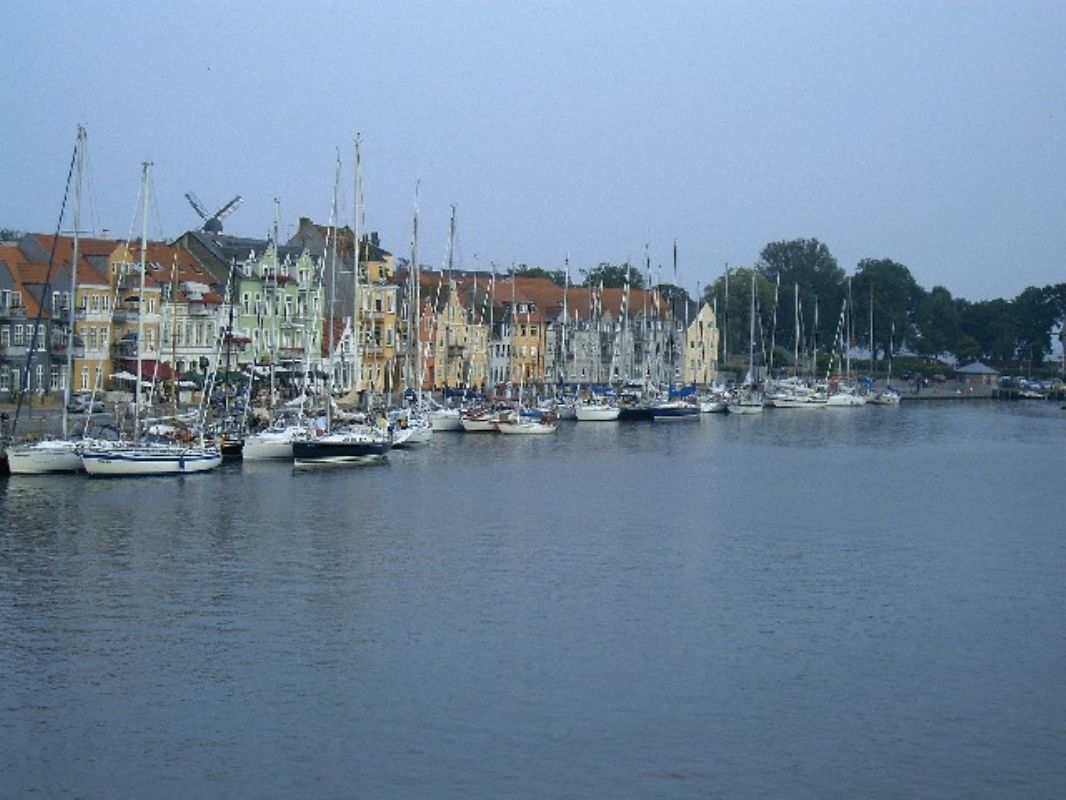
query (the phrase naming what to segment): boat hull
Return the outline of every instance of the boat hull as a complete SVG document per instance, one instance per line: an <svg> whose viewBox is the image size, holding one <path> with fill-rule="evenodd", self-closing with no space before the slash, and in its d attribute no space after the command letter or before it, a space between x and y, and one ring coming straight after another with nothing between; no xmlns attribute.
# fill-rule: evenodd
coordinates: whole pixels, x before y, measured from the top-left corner
<svg viewBox="0 0 1066 800"><path fill-rule="evenodd" d="M583 405L575 407L575 413L577 421L615 421L619 418L621 411L617 406L603 405Z"/></svg>
<svg viewBox="0 0 1066 800"><path fill-rule="evenodd" d="M430 412L430 422L434 431L459 431L463 430L460 420L460 415L457 409L453 411L449 410L441 410Z"/></svg>
<svg viewBox="0 0 1066 800"><path fill-rule="evenodd" d="M727 409L728 413L732 414L751 415L763 413L764 407L761 402L738 402L727 405Z"/></svg>
<svg viewBox="0 0 1066 800"><path fill-rule="evenodd" d="M831 395L827 400L825 405L829 408L849 408L860 407L866 405L866 400L863 396L846 393Z"/></svg>
<svg viewBox="0 0 1066 800"><path fill-rule="evenodd" d="M695 419L699 418L700 410L698 406L687 406L683 407L671 406L672 407L652 408L652 415L654 420L668 420Z"/></svg>
<svg viewBox="0 0 1066 800"><path fill-rule="evenodd" d="M484 418L467 418L461 418L461 426L463 431L472 433L481 432L497 432L499 423L496 419Z"/></svg>
<svg viewBox="0 0 1066 800"><path fill-rule="evenodd" d="M354 463L371 463L385 459L391 446L388 442L351 441L308 440L292 442L292 450L295 463L299 464Z"/></svg>
<svg viewBox="0 0 1066 800"><path fill-rule="evenodd" d="M82 454L82 460L85 471L91 476L138 476L188 474L210 471L218 467L222 461L221 452L216 448L183 447L177 446L118 446L107 448L87 448Z"/></svg>
<svg viewBox="0 0 1066 800"><path fill-rule="evenodd" d="M536 435L553 434L557 432L557 424L553 423L529 422L502 422L498 424L497 429L501 434L516 435Z"/></svg>
<svg viewBox="0 0 1066 800"><path fill-rule="evenodd" d="M652 409L648 406L621 406L618 419L622 421L641 421L654 419Z"/></svg>
<svg viewBox="0 0 1066 800"><path fill-rule="evenodd" d="M6 452L10 474L33 474L70 473L83 471L80 444L71 441L59 440L48 440L40 442L11 447Z"/></svg>

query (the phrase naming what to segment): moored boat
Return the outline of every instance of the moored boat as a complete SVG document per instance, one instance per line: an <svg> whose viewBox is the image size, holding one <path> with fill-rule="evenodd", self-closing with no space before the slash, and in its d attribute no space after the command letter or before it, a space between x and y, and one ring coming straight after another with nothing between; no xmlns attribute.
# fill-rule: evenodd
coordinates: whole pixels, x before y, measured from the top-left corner
<svg viewBox="0 0 1066 800"><path fill-rule="evenodd" d="M700 414L700 410L699 406L682 400L673 400L656 403L651 406L651 413L654 420L698 419Z"/></svg>
<svg viewBox="0 0 1066 800"><path fill-rule="evenodd" d="M91 476L140 476L185 474L203 472L217 468L222 463L222 454L218 447L201 445L186 445L178 443L150 442L86 445L81 454L84 469Z"/></svg>
<svg viewBox="0 0 1066 800"><path fill-rule="evenodd" d="M8 448L6 453L10 474L41 474L63 472L79 472L83 470L80 440L60 439L46 439L38 441L25 443Z"/></svg>
<svg viewBox="0 0 1066 800"><path fill-rule="evenodd" d="M502 434L519 435L524 434L535 435L556 433L558 426L557 420L549 417L539 418L519 417L515 419L505 420L497 423L497 430Z"/></svg>
<svg viewBox="0 0 1066 800"><path fill-rule="evenodd" d="M292 447L295 465L358 463L371 463L384 460L392 445L388 438L377 433L356 429L341 429L325 435L294 441Z"/></svg>
<svg viewBox="0 0 1066 800"><path fill-rule="evenodd" d="M604 402L591 402L576 405L574 409L575 413L575 418L579 421L613 421L618 419L622 410L616 405Z"/></svg>

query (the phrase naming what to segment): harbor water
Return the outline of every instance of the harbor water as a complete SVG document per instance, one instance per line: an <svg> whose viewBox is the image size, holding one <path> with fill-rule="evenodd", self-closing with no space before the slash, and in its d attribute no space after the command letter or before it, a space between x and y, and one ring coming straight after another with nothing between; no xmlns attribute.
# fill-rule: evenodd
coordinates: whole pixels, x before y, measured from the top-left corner
<svg viewBox="0 0 1066 800"><path fill-rule="evenodd" d="M0 486L0 797L555 798L1059 798L1066 795L1066 413L1055 404L966 401L836 410L766 412L755 416L705 415L696 422L564 423L555 437L442 434L422 449L393 452L384 466L296 470L288 464L226 464L219 472L188 477L107 480L73 476L9 477Z"/></svg>

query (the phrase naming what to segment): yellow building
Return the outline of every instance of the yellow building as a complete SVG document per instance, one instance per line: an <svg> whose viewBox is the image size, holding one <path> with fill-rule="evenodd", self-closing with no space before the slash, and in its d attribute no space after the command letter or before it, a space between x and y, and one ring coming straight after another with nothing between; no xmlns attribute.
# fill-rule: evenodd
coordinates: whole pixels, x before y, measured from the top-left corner
<svg viewBox="0 0 1066 800"><path fill-rule="evenodd" d="M142 260L141 246L138 242L133 244L120 243L107 260L107 276L115 298L110 335L112 366L120 374L137 375L139 361L142 380L150 380L161 356L160 337L161 305L160 281L165 281L169 276L169 264L160 260L160 252L168 246L149 244L144 257L145 270L142 278L141 264ZM133 390L132 380L113 377L108 388ZM143 330L143 343L138 337Z"/></svg>
<svg viewBox="0 0 1066 800"><path fill-rule="evenodd" d="M463 299L466 293L453 278L442 292L434 310L436 321L433 332L432 364L434 388L481 387L486 379L488 331L486 325L476 320L475 312ZM477 296L476 286L472 283L467 287L472 298Z"/></svg>
<svg viewBox="0 0 1066 800"><path fill-rule="evenodd" d="M72 364L72 392L102 391L108 387L107 379L116 370L112 362L111 341L112 308L114 301L114 291L104 271L93 268L87 268L86 259L79 258L78 277L75 302L75 336L82 346L76 347ZM112 251L117 243L109 241L108 246ZM106 258L99 263L106 264Z"/></svg>

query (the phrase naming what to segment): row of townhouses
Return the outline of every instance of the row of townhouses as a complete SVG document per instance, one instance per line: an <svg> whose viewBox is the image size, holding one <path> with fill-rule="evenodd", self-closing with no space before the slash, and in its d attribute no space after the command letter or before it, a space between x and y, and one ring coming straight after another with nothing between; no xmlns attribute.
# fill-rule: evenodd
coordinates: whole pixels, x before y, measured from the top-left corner
<svg viewBox="0 0 1066 800"><path fill-rule="evenodd" d="M354 236L349 228L332 229L302 218L294 236L285 244L194 230L169 243L141 243L81 237L76 244L71 237L30 234L0 245L0 401L24 391L44 396L87 391L132 391L137 378L164 395L174 386L198 385L210 372L256 374L295 391L312 384L355 400L408 389L496 388L510 384L586 384L628 381L710 384L717 376L718 331L713 309L688 302L670 302L656 290L558 286L547 279L476 272L398 269L374 233L360 238L357 260Z"/></svg>

